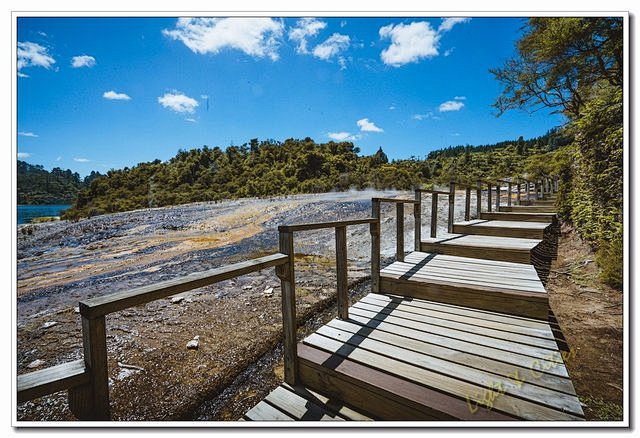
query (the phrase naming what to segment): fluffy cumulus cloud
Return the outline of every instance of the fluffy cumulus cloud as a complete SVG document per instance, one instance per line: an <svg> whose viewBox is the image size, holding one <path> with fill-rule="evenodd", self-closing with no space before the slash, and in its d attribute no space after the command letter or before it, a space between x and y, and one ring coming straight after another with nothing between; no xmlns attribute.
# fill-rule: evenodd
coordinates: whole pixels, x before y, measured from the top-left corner
<svg viewBox="0 0 640 438"><path fill-rule="evenodd" d="M94 57L93 56L85 55L82 55L78 56L74 56L71 61L71 64L73 68L89 67L90 68L96 65L96 61Z"/></svg>
<svg viewBox="0 0 640 438"><path fill-rule="evenodd" d="M22 158L22 159L31 157L32 154L27 152L18 152L17 154L17 158Z"/></svg>
<svg viewBox="0 0 640 438"><path fill-rule="evenodd" d="M357 125L363 133L364 132L384 132L384 130L378 127L372 122L369 121L368 118L364 118L357 121Z"/></svg>
<svg viewBox="0 0 640 438"><path fill-rule="evenodd" d="M338 55L349 47L350 43L350 38L348 35L344 35L337 33L335 33L322 43L316 46L313 50L313 55L318 58L324 60L328 60Z"/></svg>
<svg viewBox="0 0 640 438"><path fill-rule="evenodd" d="M306 54L310 53L307 47L307 39L316 36L322 29L326 28L327 24L326 22L318 20L315 18L302 18L296 22L295 27L291 28L288 34L289 39L297 43L296 50L297 53Z"/></svg>
<svg viewBox="0 0 640 438"><path fill-rule="evenodd" d="M32 132L27 132L21 131L23 132L18 132L19 137L20 136L29 137L37 138L38 136L38 135Z"/></svg>
<svg viewBox="0 0 640 438"><path fill-rule="evenodd" d="M348 132L338 132L334 133L330 132L326 135L331 139L337 141L354 141L360 139L360 135L354 135Z"/></svg>
<svg viewBox="0 0 640 438"><path fill-rule="evenodd" d="M468 22L470 18L456 18L444 18L438 28L434 29L428 22L413 22L409 24L402 23L395 25L388 25L379 29L379 35L381 39L389 39L391 42L390 46L381 52L381 58L384 63L395 67L399 67L408 63L412 63L437 56L439 52L440 39L443 33L450 31L456 24L461 23ZM445 52L445 57L451 53L452 49Z"/></svg>
<svg viewBox="0 0 640 438"><path fill-rule="evenodd" d="M158 97L158 101L162 106L178 113L187 113L192 114L199 105L197 101L190 97L178 92L174 92L172 93L167 93L160 97Z"/></svg>
<svg viewBox="0 0 640 438"><path fill-rule="evenodd" d="M110 100L129 100L132 98L131 97L124 93L118 93L112 90L103 93L103 98Z"/></svg>
<svg viewBox="0 0 640 438"><path fill-rule="evenodd" d="M279 58L278 51L284 30L282 21L264 17L249 18L243 17L233 17L229 18L179 18L175 28L171 30L164 29L162 34L175 40L179 40L195 53L200 54L216 54L226 48L239 50L253 57L261 58L267 56L274 61Z"/></svg>
<svg viewBox="0 0 640 438"><path fill-rule="evenodd" d="M86 158L81 157L77 157L72 159L76 162L83 163L91 162L90 161L90 160Z"/></svg>
<svg viewBox="0 0 640 438"><path fill-rule="evenodd" d="M20 72L23 68L35 66L36 67L42 67L49 69L57 61L48 53L48 49L36 43L30 42L17 42L17 63L18 75L21 77L29 77L25 74Z"/></svg>
<svg viewBox="0 0 640 438"><path fill-rule="evenodd" d="M470 21L470 18L458 17L451 17L449 18L444 18L438 28L438 32L441 33L449 31L457 24L465 23Z"/></svg>
<svg viewBox="0 0 640 438"><path fill-rule="evenodd" d="M439 111L441 112L445 112L458 111L464 107L464 103L458 100L452 100L444 102L439 106Z"/></svg>
<svg viewBox="0 0 640 438"><path fill-rule="evenodd" d="M382 27L379 31L380 39L391 39L391 45L386 49L381 52L381 58L384 63L391 66L398 67L408 63L416 62L424 58L430 58L438 55L438 49L439 35L431 26L428 22L414 22L407 25L402 23L395 25L389 25Z"/></svg>

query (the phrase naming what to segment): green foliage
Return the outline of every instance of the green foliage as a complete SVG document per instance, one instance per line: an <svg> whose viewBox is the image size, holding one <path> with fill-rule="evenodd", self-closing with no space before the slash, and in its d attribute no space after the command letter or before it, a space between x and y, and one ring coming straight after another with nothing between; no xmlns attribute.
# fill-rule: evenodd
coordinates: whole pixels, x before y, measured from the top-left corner
<svg viewBox="0 0 640 438"><path fill-rule="evenodd" d="M45 170L42 165L32 165L18 159L17 166L17 203L23 205L69 204L73 202L80 190L87 186L89 182L100 175L94 172L83 180L80 177L78 173L73 173L70 169L64 170L57 167L50 171Z"/></svg>
<svg viewBox="0 0 640 438"><path fill-rule="evenodd" d="M565 220L572 222L582 236L594 246L604 282L616 287L621 287L623 274L623 97L622 77L623 39L622 18L591 17L577 17L565 18L540 17L530 19L523 37L518 44L518 57L506 62L504 67L492 71L505 88L494 105L501 113L509 109L518 108L534 111L545 108L564 113L569 119L565 132L574 138L573 144L557 153L553 163L546 162L544 157L533 159L526 171L536 174L553 170L561 179L558 208Z"/></svg>

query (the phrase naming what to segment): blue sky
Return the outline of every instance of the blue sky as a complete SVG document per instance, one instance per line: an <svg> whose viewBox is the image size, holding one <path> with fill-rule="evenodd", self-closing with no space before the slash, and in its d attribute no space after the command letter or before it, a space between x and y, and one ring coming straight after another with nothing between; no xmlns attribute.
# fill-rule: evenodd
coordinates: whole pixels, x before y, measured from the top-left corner
<svg viewBox="0 0 640 438"><path fill-rule="evenodd" d="M281 140L311 136L316 142L351 140L367 155L382 147L390 158L424 157L431 150L457 144L476 145L517 138L537 136L562 123L562 118L541 112L533 115L514 111L496 119L492 104L501 89L489 71L514 55L514 44L525 21L521 18L371 17L300 17L206 18L28 17L17 19L17 158L49 168L69 168L83 175L157 159L168 160L181 148L240 145L253 138Z"/></svg>

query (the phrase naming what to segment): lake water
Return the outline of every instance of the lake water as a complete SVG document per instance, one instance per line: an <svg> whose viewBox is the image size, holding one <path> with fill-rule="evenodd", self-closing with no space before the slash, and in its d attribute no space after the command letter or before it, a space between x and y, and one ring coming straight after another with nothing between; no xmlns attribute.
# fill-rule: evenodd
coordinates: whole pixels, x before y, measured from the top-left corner
<svg viewBox="0 0 640 438"><path fill-rule="evenodd" d="M60 216L62 211L71 207L71 205L17 205L17 223L20 224L29 223L34 218L39 217Z"/></svg>

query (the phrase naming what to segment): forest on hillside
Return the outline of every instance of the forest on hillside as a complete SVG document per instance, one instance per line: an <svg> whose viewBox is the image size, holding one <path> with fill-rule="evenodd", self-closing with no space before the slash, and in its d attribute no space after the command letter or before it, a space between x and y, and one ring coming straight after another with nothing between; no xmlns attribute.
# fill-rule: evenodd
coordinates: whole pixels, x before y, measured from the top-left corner
<svg viewBox="0 0 640 438"><path fill-rule="evenodd" d="M79 191L89 186L92 180L100 176L98 172L93 171L86 178L81 178L79 174L68 169L64 170L57 167L48 172L42 165L34 165L18 160L17 163L17 204L22 205L70 204L76 200Z"/></svg>

